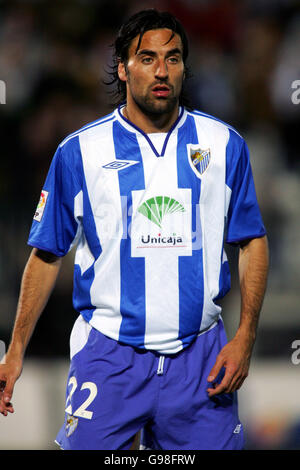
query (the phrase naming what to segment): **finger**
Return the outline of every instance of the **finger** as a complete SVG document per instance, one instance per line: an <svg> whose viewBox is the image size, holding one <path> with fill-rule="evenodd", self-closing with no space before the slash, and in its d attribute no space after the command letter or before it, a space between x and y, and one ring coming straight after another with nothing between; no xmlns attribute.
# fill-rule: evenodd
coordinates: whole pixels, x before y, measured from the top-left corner
<svg viewBox="0 0 300 470"><path fill-rule="evenodd" d="M1 400L0 398L0 413L2 413L3 415L4 411L7 415L7 412L12 413L14 412L13 404L10 402L5 403L2 398Z"/></svg>
<svg viewBox="0 0 300 470"><path fill-rule="evenodd" d="M7 417L8 413L14 413L14 409L12 404L10 402L9 406L5 407L3 407L3 408L0 412L2 414Z"/></svg>
<svg viewBox="0 0 300 470"><path fill-rule="evenodd" d="M224 364L224 361L219 357L217 357L215 364L211 370L207 379L208 382L214 382L216 379Z"/></svg>
<svg viewBox="0 0 300 470"><path fill-rule="evenodd" d="M14 378L8 378L6 382L6 385L3 394L3 400L6 405L10 403L12 397L14 386L16 379Z"/></svg>
<svg viewBox="0 0 300 470"><path fill-rule="evenodd" d="M218 384L213 388L208 388L207 390L208 394L210 397L221 393L226 393L230 387L233 376L233 372L230 368L226 368L225 374L220 384Z"/></svg>
<svg viewBox="0 0 300 470"><path fill-rule="evenodd" d="M1 393L0 396L0 411L1 413L5 410L6 406L3 399L3 393Z"/></svg>
<svg viewBox="0 0 300 470"><path fill-rule="evenodd" d="M10 401L4 401L3 395L3 393L1 397L0 395L0 413L3 413L3 411L7 411L11 413L13 413L14 412L13 405Z"/></svg>
<svg viewBox="0 0 300 470"><path fill-rule="evenodd" d="M0 393L4 391L6 385L6 381L4 380L0 380Z"/></svg>
<svg viewBox="0 0 300 470"><path fill-rule="evenodd" d="M225 386L223 384L219 384L214 388L208 388L207 391L209 397L213 397L214 396L225 392Z"/></svg>
<svg viewBox="0 0 300 470"><path fill-rule="evenodd" d="M244 382L247 376L247 374L245 375L241 375L237 376L235 380L233 380L230 386L230 392L233 392L239 390Z"/></svg>
<svg viewBox="0 0 300 470"><path fill-rule="evenodd" d="M12 403L8 403L7 405L6 403L6 411L10 413L14 413L13 403L12 405Z"/></svg>

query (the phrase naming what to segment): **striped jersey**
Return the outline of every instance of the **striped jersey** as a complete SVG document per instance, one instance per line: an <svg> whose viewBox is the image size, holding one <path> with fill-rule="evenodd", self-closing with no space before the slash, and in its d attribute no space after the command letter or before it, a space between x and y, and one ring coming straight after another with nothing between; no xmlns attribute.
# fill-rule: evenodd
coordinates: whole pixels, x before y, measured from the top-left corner
<svg viewBox="0 0 300 470"><path fill-rule="evenodd" d="M263 237L265 231L257 201L247 146L244 140L234 129L209 115L181 107L176 121L168 133L146 134L123 116L121 106L112 113L68 136L58 147L51 164L34 217L28 242L31 246L63 256L76 244L73 296L74 307L90 325L109 337L137 348L154 350L162 354L174 354L189 345L199 333L206 330L218 320L222 309L216 302L230 290L230 273L223 242L237 243L245 239Z"/></svg>

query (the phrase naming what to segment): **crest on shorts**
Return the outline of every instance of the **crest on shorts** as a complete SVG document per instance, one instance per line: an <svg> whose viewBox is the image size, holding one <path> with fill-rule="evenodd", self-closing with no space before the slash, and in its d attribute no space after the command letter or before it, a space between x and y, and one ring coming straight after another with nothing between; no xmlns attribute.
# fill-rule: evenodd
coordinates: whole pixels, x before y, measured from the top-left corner
<svg viewBox="0 0 300 470"><path fill-rule="evenodd" d="M78 423L78 418L68 414L67 416L65 428L66 432L66 436L68 437L74 432L77 427Z"/></svg>
<svg viewBox="0 0 300 470"><path fill-rule="evenodd" d="M211 156L210 149L202 149L196 145L194 145L190 144L189 146L188 144L188 156L189 162L193 170L198 177L204 173L208 167L211 159Z"/></svg>

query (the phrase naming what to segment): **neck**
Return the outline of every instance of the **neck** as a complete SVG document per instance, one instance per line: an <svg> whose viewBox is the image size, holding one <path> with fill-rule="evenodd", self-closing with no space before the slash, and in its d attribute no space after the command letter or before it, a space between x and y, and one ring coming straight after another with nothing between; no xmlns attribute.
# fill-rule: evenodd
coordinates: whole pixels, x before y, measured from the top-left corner
<svg viewBox="0 0 300 470"><path fill-rule="evenodd" d="M132 108L128 102L123 109L123 116L147 134L150 133L168 132L178 117L179 111L179 105L177 104L173 110L168 113L156 114L147 114L140 110L138 111Z"/></svg>

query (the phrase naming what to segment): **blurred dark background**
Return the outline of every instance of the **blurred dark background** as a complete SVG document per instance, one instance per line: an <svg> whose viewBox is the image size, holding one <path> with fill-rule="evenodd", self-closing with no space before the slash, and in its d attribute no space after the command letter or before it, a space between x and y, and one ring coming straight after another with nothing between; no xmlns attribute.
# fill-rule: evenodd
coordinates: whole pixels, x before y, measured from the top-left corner
<svg viewBox="0 0 300 470"><path fill-rule="evenodd" d="M174 13L186 28L190 41L189 65L192 75L187 84L193 106L231 124L243 135L249 146L259 202L269 237L271 263L268 291L264 306L254 356L257 360L290 361L292 341L300 337L299 295L300 281L300 156L299 143L300 121L300 92L292 88L294 82L300 79L300 3L295 0L169 0L151 1L126 0L29 1L0 1L0 79L6 83L6 104L0 104L1 161L0 180L0 339L8 344L13 324L22 273L31 249L26 244L34 211L54 152L62 139L85 124L111 112L112 105L108 87L104 85L111 60L111 45L123 20L142 8L154 7ZM67 256L55 290L38 324L27 351L27 357L67 358L69 353L69 335L77 315L72 306L72 253ZM232 271L232 294L224 302L224 320L231 334L238 318L237 304L238 292L236 270L237 251L228 247Z"/></svg>

